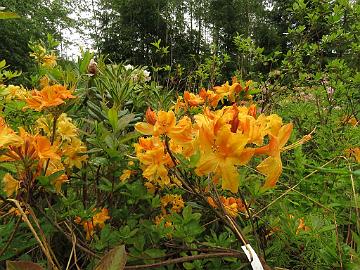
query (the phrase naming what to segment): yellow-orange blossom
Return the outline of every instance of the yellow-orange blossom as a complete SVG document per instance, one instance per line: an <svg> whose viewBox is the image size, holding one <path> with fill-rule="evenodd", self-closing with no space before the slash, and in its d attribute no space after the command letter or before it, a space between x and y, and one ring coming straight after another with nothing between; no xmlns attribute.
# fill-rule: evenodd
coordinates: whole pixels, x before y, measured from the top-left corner
<svg viewBox="0 0 360 270"><path fill-rule="evenodd" d="M171 151L177 154L182 154L185 158L189 158L193 155L200 153L200 157L195 165L195 173L200 176L212 175L215 182L221 180L222 188L237 193L240 179L239 167L248 163L254 155L268 155L257 167L258 171L265 176L264 188L273 187L279 179L282 169L282 164L280 154L290 135L293 127L291 123L283 125L281 118L277 115L266 116L262 114L257 117L254 104L249 107L233 105L224 107L218 110L211 110L204 104L203 112L194 116L192 122L188 116L181 117L177 122L174 111L160 111L156 113L150 110L147 111L146 118L147 122L138 123L134 128L145 135L153 135L148 138L141 138L135 146L137 156L143 169L143 176L149 181L160 186L167 185L169 181L168 168L174 166L164 144L164 134L168 137ZM264 138L268 138L269 143L264 146ZM191 106L196 104L194 96ZM190 103L188 95L185 99ZM234 92L231 92L232 101ZM229 85L229 89L235 88ZM226 93L222 93L222 99ZM198 102L200 106L204 102Z"/></svg>

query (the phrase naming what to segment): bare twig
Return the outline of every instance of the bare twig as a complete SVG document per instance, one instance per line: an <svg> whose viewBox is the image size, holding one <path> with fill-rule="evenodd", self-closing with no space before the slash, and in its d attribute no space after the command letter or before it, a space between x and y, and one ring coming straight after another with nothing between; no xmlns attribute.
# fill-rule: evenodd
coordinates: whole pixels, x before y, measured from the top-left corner
<svg viewBox="0 0 360 270"><path fill-rule="evenodd" d="M28 226L30 230L34 236L40 247L44 253L50 265L51 269L57 270L61 268L57 267L50 254L47 248L43 243L39 237L37 233L29 220L27 216L24 212L18 201L13 199L8 199L8 200L13 202L16 206L20 212L22 217L24 221Z"/></svg>
<svg viewBox="0 0 360 270"><path fill-rule="evenodd" d="M220 252L214 253L216 252L212 253L203 254L188 256L180 258L172 259L167 260L162 262L150 264L143 265L125 266L124 270L143 269L148 269L157 268L163 266L180 263L192 261L197 260L212 258L227 257L243 258L244 255L242 253L228 252Z"/></svg>

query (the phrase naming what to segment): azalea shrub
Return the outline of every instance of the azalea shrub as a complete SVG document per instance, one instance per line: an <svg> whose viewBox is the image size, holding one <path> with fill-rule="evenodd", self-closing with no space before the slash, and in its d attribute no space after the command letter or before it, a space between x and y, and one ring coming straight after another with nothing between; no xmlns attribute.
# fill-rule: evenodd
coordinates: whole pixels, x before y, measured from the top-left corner
<svg viewBox="0 0 360 270"><path fill-rule="evenodd" d="M10 80L22 74L8 70L5 62L0 62L0 94L2 111L0 121L0 214L0 259L10 267L36 267L31 261L46 269L109 269L109 265L118 269L237 269L250 267L251 258L256 258L263 268L286 267L293 269L317 269L343 267L356 270L359 242L357 184L360 158L358 120L358 112L352 102L348 107L343 99L355 100L353 94L357 81L349 75L343 83L349 85L348 96L331 66L313 86L304 85L303 81L292 79L292 85L301 84L292 95L279 82L244 80L237 71L231 80L214 84L219 76L210 79L209 88L191 87L195 91L178 92L159 84L157 68L138 67L123 63L113 63L104 57L85 52L74 63L58 59L55 49L57 43L49 36L47 42L30 43L37 70L30 76L31 87L12 85ZM269 86L280 91L269 93ZM237 44L241 46L242 38L237 37ZM281 74L280 69L268 75Z"/></svg>

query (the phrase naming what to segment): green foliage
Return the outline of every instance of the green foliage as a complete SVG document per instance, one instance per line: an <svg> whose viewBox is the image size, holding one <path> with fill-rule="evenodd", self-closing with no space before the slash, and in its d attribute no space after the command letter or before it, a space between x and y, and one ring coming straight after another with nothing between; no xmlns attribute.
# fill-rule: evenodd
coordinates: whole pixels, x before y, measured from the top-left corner
<svg viewBox="0 0 360 270"><path fill-rule="evenodd" d="M21 16L18 20L2 20L3 41L0 45L0 53L6 60L0 61L0 105L5 122L16 131L21 127L35 133L36 120L44 113L30 110L22 111L26 102L10 98L9 82L16 78L41 90L40 79L48 78L51 84L65 84L78 97L62 108L78 127L78 137L86 144L88 160L81 166L35 177L34 185L40 186L26 199L36 215L29 218L39 235L44 234L63 268L70 262L70 269L76 269L75 261L81 269L102 269L127 265L148 264L212 252L241 250L241 241L216 217L212 208L178 186L154 191L144 185L143 173L133 154L133 144L140 134L134 131L134 124L142 120L148 107L157 110L170 110L180 91L187 90L196 92L202 87L210 89L236 75L239 80L253 79L257 89L250 93L260 112L281 114L284 122L293 122L294 130L290 142L295 142L311 132L312 139L282 156L283 173L277 187L265 192L260 189L262 179L250 168L242 168L241 196L249 207L233 219L260 256L264 257L270 266L291 269L357 269L360 261L359 186L360 168L352 150L360 146L359 117L360 83L359 3L345 0L327 1L272 1L273 10L265 10L263 1L101 1L100 6L105 9L100 15L101 30L96 41L100 51L108 53L108 57L96 55L95 71L91 72L89 66L95 62L95 54L85 50L76 62L60 60L57 66L48 68L30 60L29 53L56 53L59 34L55 23L66 22L67 7L56 1L48 7L41 1L0 3ZM5 260L24 260L28 262L8 262L8 269L36 268L30 261L46 265L46 259L29 227L12 212L13 205L6 199L2 182L0 208L0 268L5 266ZM158 269L242 269L249 266L244 258L225 257L201 259L168 265ZM174 153L179 163L177 167L185 171L190 180L201 186L208 185L206 178L199 180L191 177L192 169L199 160L201 154L197 153L188 159ZM186 207L178 212L163 207L162 197L167 194L183 195ZM102 227L94 226L93 234L87 238L85 221L96 223L94 217L103 208L109 209L109 218ZM0 164L0 176L17 172L18 167L2 160ZM54 183L64 172L70 181L62 186L61 192L56 191ZM10 69L14 69L32 70L32 76ZM45 41L27 43L40 37ZM163 219L158 218L165 211L168 217Z"/></svg>

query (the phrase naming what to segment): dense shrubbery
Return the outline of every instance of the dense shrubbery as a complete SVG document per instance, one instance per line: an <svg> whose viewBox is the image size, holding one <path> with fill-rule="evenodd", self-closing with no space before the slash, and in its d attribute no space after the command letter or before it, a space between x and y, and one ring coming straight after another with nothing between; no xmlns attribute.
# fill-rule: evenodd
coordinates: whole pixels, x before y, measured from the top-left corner
<svg viewBox="0 0 360 270"><path fill-rule="evenodd" d="M57 43L49 36L47 42L32 42L30 46L37 69L27 79L32 88L26 89L20 85L11 85L11 80L22 74L8 71L5 61L0 62L0 91L2 111L0 125L0 169L1 187L0 260L5 261L31 261L50 269L109 269L114 264L119 269L239 269L249 267L245 244L249 243L258 255L264 268L283 267L290 269L357 269L359 264L360 226L358 187L360 155L359 103L360 74L358 68L359 5L350 5L347 0L324 6L314 0L311 11L303 1L298 1L291 11L296 21L289 30L288 42L293 49L266 54L252 39L240 35L235 38L237 69L231 71L233 78L226 78L222 71L232 59L226 54L217 53L200 63L195 70L189 71L180 66L157 65L150 67L136 67L123 63L113 63L105 57L86 52L75 62L63 61L56 56ZM28 263L8 262L8 269L28 269L35 266ZM156 53L167 55L167 50L159 41L153 43Z"/></svg>

